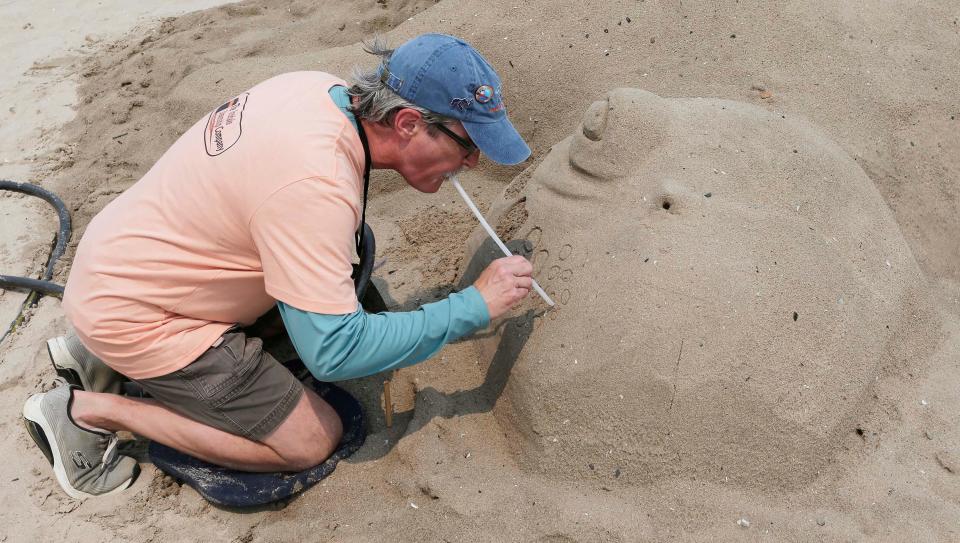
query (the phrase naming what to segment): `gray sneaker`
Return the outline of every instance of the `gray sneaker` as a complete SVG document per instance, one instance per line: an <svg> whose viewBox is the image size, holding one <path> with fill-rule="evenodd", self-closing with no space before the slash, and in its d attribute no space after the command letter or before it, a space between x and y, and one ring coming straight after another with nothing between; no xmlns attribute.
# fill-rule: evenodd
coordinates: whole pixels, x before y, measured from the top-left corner
<svg viewBox="0 0 960 543"><path fill-rule="evenodd" d="M117 434L96 432L79 427L72 419L69 411L72 404L74 387L64 384L46 393L36 394L29 398L23 408L24 421L29 433L52 466L57 480L66 493L72 497L80 498L117 493L129 487L139 474L139 466L133 458L117 455Z"/></svg>
<svg viewBox="0 0 960 543"><path fill-rule="evenodd" d="M105 364L86 349L75 335L57 337L47 340L48 353L58 375L71 384L91 392L104 392L117 394L121 393L125 378L120 374Z"/></svg>

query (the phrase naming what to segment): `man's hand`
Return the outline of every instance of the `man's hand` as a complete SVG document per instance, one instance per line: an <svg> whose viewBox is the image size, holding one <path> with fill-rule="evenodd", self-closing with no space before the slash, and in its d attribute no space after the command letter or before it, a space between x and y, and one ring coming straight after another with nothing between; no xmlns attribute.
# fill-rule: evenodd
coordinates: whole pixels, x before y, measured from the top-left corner
<svg viewBox="0 0 960 543"><path fill-rule="evenodd" d="M481 274L474 284L485 300L491 320L495 319L507 312L527 295L532 285L532 264L519 254L494 260Z"/></svg>

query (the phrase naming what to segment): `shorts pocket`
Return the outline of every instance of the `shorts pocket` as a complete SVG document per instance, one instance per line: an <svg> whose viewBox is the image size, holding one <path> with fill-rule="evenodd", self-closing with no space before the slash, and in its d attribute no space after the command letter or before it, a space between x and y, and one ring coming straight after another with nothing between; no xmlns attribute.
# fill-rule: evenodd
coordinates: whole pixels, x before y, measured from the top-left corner
<svg viewBox="0 0 960 543"><path fill-rule="evenodd" d="M217 405L233 396L232 392L244 383L262 355L262 343L255 340L247 342L244 333L229 333L224 336L224 342L218 347L209 349L203 355L180 371L184 379L204 402Z"/></svg>

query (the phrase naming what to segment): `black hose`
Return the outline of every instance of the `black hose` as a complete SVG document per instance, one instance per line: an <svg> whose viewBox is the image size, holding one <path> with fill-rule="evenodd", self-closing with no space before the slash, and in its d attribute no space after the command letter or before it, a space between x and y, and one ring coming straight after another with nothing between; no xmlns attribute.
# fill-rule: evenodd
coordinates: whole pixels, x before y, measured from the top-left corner
<svg viewBox="0 0 960 543"><path fill-rule="evenodd" d="M43 294L62 297L64 291L64 287L51 282L24 277L0 275L0 288L7 289L12 289L16 288L26 290L39 292Z"/></svg>
<svg viewBox="0 0 960 543"><path fill-rule="evenodd" d="M57 212L59 223L59 228L54 246L48 259L41 279L0 275L0 289L23 289L32 291L22 305L18 314L0 340L1 343L19 324L22 320L23 309L35 303L41 294L59 296L63 295L63 287L51 282L56 263L65 251L72 231L70 215L62 201L53 193L36 185L5 180L0 180L0 190L5 190L27 194L41 198L50 204Z"/></svg>
<svg viewBox="0 0 960 543"><path fill-rule="evenodd" d="M43 199L53 206L58 215L59 227L54 248L48 259L42 279L48 282L52 277L56 262L64 253L71 234L71 218L62 200L53 193L36 185L5 180L0 180L0 190L7 190L32 195Z"/></svg>
<svg viewBox="0 0 960 543"><path fill-rule="evenodd" d="M359 253L360 263L353 273L356 292L358 300L362 300L369 284L373 269L375 260L376 248L375 238L371 228L365 222L360 226L363 230L362 243Z"/></svg>

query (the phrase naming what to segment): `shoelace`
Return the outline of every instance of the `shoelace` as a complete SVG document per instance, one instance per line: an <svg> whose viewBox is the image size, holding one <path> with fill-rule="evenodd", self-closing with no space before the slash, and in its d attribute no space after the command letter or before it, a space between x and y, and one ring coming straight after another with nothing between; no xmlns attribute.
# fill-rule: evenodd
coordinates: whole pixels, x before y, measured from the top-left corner
<svg viewBox="0 0 960 543"><path fill-rule="evenodd" d="M109 466L116 458L118 454L117 453L118 437L116 434L112 434L110 438L106 449L102 457L102 462L105 466Z"/></svg>

